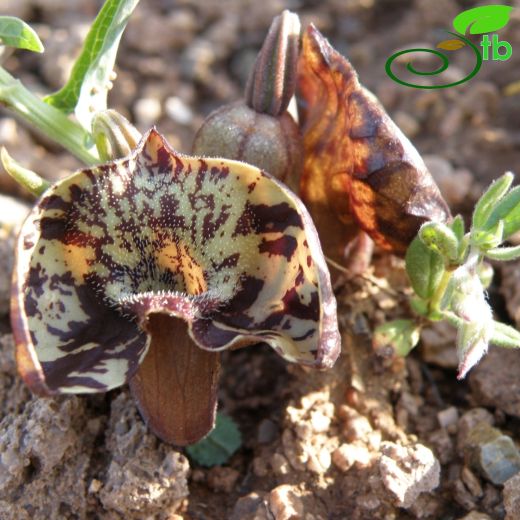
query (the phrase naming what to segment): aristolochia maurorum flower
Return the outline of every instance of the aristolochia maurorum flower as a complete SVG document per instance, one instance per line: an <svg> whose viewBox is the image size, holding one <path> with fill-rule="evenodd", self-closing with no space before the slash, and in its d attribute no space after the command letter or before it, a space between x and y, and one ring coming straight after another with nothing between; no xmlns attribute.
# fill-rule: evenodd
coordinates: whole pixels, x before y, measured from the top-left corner
<svg viewBox="0 0 520 520"><path fill-rule="evenodd" d="M211 429L214 421L220 350L264 342L289 361L320 368L330 367L338 356L340 344L335 303L325 262L313 223L300 200L269 174L244 163L222 159L206 159L183 156L172 150L160 134L151 129L128 157L78 172L48 189L30 214L20 233L13 286L12 319L19 371L32 390L43 395L107 391L129 381L144 419L161 438L178 445L195 442Z"/></svg>

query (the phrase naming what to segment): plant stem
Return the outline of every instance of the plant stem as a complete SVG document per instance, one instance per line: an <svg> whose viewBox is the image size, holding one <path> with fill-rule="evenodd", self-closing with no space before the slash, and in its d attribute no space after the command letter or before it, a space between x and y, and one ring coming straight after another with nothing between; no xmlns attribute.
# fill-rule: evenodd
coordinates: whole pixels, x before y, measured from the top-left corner
<svg viewBox="0 0 520 520"><path fill-rule="evenodd" d="M90 135L77 124L57 109L45 103L23 86L21 82L13 77L4 69L0 66L0 102L30 124L61 145L86 164L91 165L99 163L99 159L95 151L94 144Z"/></svg>
<svg viewBox="0 0 520 520"><path fill-rule="evenodd" d="M430 313L437 313L442 311L440 307L442 300L452 276L453 272L451 269L446 269L443 274L441 280L434 293L431 299L429 307Z"/></svg>

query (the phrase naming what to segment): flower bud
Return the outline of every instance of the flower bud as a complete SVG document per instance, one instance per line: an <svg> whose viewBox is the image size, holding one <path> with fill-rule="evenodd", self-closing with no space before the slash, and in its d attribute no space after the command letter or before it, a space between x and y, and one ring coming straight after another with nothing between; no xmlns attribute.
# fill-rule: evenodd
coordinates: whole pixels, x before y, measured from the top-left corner
<svg viewBox="0 0 520 520"><path fill-rule="evenodd" d="M297 191L303 163L303 144L298 126L287 111L287 107L295 91L300 25L297 15L285 10L281 15L275 18L256 61L255 66L247 85L244 101L224 106L209 115L195 137L192 150L195 155L229 158L250 163L266 171Z"/></svg>
<svg viewBox="0 0 520 520"><path fill-rule="evenodd" d="M210 114L197 133L195 137L192 150L194 155L200 155L212 157L224 157L245 162L259 167L287 184L293 191L297 191L297 184L303 161L303 150L301 138L298 127L292 118L287 112L277 117L259 113L249 107L243 102L237 102L223 107Z"/></svg>

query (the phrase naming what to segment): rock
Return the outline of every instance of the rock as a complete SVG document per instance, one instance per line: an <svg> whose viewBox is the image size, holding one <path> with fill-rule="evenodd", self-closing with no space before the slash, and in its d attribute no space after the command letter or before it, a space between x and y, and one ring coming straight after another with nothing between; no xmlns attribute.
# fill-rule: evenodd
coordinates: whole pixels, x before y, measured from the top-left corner
<svg viewBox="0 0 520 520"><path fill-rule="evenodd" d="M22 413L14 414L7 414L0 423L0 497L2 517L10 520L28 518L27 511L31 512L30 518L69 518L73 514L79 518L86 518L87 504L86 475L90 462L89 455L93 447L94 437L88 434L85 427L88 415L84 400L75 396L54 399L33 398L26 403Z"/></svg>
<svg viewBox="0 0 520 520"><path fill-rule="evenodd" d="M219 492L230 493L234 490L235 486L240 474L237 470L227 467L215 466L208 471L207 481L209 486L215 491Z"/></svg>
<svg viewBox="0 0 520 520"><path fill-rule="evenodd" d="M171 119L177 123L184 125L190 125L193 119L194 115L191 109L181 98L176 96L168 97L165 103L165 109L166 113Z"/></svg>
<svg viewBox="0 0 520 520"><path fill-rule="evenodd" d="M503 495L504 504L506 512L506 520L516 520L520 518L520 474L516 474L516 475L507 480L504 484Z"/></svg>
<svg viewBox="0 0 520 520"><path fill-rule="evenodd" d="M141 98L136 101L133 109L138 126L142 128L148 128L157 123L161 116L162 112L161 103L159 99L151 97L147 97L145 98Z"/></svg>
<svg viewBox="0 0 520 520"><path fill-rule="evenodd" d="M516 260L508 263L500 263L500 268L502 276L500 287L500 293L503 295L509 316L513 319L517 327L520 327L520 261ZM515 233L515 239L517 238Z"/></svg>
<svg viewBox="0 0 520 520"><path fill-rule="evenodd" d="M271 442L275 439L278 432L278 428L276 424L269 419L265 419L260 422L258 427L257 440L260 444L267 444Z"/></svg>
<svg viewBox="0 0 520 520"><path fill-rule="evenodd" d="M485 423L480 423L471 430L470 430L466 438L466 444L464 448L465 457L472 467L493 484L498 485L502 484L511 477L520 472L520 454L513 441L510 437L505 435L499 430Z"/></svg>
<svg viewBox="0 0 520 520"><path fill-rule="evenodd" d="M342 472L346 472L353 466L359 469L363 469L369 467L372 463L372 457L367 447L360 443L354 443L352 444L343 444L334 451L332 457L332 461Z"/></svg>
<svg viewBox="0 0 520 520"><path fill-rule="evenodd" d="M238 499L234 507L229 520L271 520L272 517L268 510L267 504L264 498L257 493L254 492Z"/></svg>
<svg viewBox="0 0 520 520"><path fill-rule="evenodd" d="M520 418L520 381L518 377L520 370L520 352L514 349L505 349L497 347L491 347L488 354L472 372L469 380L474 402L478 405L495 407L514 417Z"/></svg>
<svg viewBox="0 0 520 520"><path fill-rule="evenodd" d="M492 520L492 518L486 514L481 512L475 511L473 511L458 520Z"/></svg>
<svg viewBox="0 0 520 520"><path fill-rule="evenodd" d="M303 518L304 509L302 500L296 487L286 484L277 487L270 492L268 500L269 502L269 508L275 520L295 520Z"/></svg>
<svg viewBox="0 0 520 520"><path fill-rule="evenodd" d="M487 410L483 408L474 408L463 414L458 423L457 448L460 456L463 456L464 448L467 442L468 435L473 428L481 423L484 423L488 425L493 425L495 421L493 415Z"/></svg>
<svg viewBox="0 0 520 520"><path fill-rule="evenodd" d="M186 457L171 447L159 442L156 436L149 432L137 413L134 401L127 392L123 392L112 401L106 441L107 449L111 452L112 458L105 477L102 488L98 496L104 507L118 512L126 519L139 519L162 513L175 513L182 501L188 494L187 482L189 467Z"/></svg>
<svg viewBox="0 0 520 520"><path fill-rule="evenodd" d="M399 507L408 508L421 493L431 491L439 485L440 465L430 449L420 444L404 446L385 441L382 445L382 455L379 463L379 467L384 486L394 497Z"/></svg>
<svg viewBox="0 0 520 520"><path fill-rule="evenodd" d="M458 360L455 347L456 343L456 329L448 323L443 321L433 323L427 327L422 329L421 334L421 344L420 351L424 361L437 365L443 368L455 369L458 365Z"/></svg>
<svg viewBox="0 0 520 520"><path fill-rule="evenodd" d="M452 406L438 412L437 417L439 424L442 428L447 429L452 425L456 425L459 419L458 410L455 406Z"/></svg>

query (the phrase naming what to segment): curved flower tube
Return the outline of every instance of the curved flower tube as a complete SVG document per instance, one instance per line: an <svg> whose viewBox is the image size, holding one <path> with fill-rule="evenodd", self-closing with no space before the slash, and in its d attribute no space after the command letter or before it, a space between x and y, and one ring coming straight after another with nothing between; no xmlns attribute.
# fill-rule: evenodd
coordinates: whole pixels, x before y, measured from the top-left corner
<svg viewBox="0 0 520 520"><path fill-rule="evenodd" d="M252 166L237 161L188 157L175 152L155 129L150 130L129 157L77 172L46 191L24 224L19 239L13 285L11 319L16 343L18 370L33 391L43 395L108 391L129 381L144 418L160 437L175 444L190 444L205 435L213 427L219 363L218 351L264 342L289 361L320 368L330 367L338 357L340 344L335 301L317 233L307 211L296 196L268 174Z"/></svg>
<svg viewBox="0 0 520 520"><path fill-rule="evenodd" d="M311 24L303 34L298 73L298 94L300 102L305 159L300 186L300 196L307 206L319 231L325 253L335 260L342 261L345 247L360 227L381 247L402 255L425 221L447 221L450 217L450 211L418 152L390 118L374 96L360 85L357 75L349 61L336 51L319 31Z"/></svg>

